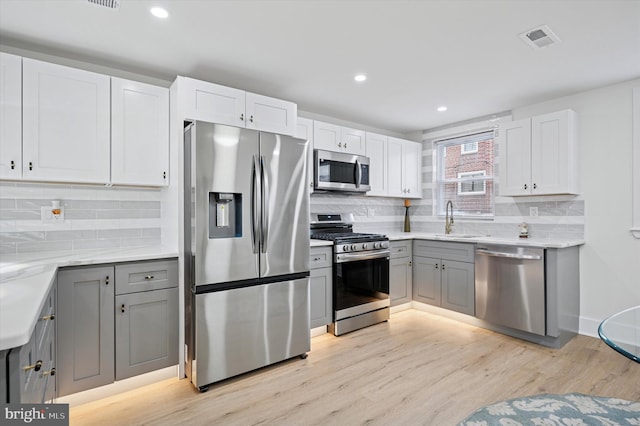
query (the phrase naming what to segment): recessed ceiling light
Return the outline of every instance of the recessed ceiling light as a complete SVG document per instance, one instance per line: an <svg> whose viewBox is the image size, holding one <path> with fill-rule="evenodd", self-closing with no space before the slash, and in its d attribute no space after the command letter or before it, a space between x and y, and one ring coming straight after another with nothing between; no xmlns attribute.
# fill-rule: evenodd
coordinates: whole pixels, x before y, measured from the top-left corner
<svg viewBox="0 0 640 426"><path fill-rule="evenodd" d="M366 80L367 78L367 76L363 74L357 74L356 76L355 74L354 80L358 82L362 82Z"/></svg>
<svg viewBox="0 0 640 426"><path fill-rule="evenodd" d="M150 9L151 14L155 16L156 17L161 18L163 19L168 17L170 15L169 14L164 8L158 7L154 7Z"/></svg>
<svg viewBox="0 0 640 426"><path fill-rule="evenodd" d="M438 112L442 112L447 111L447 107L445 106L439 106L437 109Z"/></svg>

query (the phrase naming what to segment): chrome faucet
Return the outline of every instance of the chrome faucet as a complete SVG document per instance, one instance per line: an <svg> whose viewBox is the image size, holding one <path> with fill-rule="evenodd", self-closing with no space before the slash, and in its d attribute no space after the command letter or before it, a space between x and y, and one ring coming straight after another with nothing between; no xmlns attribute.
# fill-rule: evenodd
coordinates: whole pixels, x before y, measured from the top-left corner
<svg viewBox="0 0 640 426"><path fill-rule="evenodd" d="M446 205L446 213L445 230L445 234L450 234L452 230L452 227L454 223L453 214L453 206L452 201L449 200ZM449 208L450 206L451 213L449 216Z"/></svg>

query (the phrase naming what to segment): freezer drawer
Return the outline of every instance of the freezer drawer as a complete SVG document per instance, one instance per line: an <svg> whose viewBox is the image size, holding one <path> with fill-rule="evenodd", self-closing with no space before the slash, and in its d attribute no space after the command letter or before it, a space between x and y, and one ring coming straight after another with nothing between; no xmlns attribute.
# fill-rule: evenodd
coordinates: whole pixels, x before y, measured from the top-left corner
<svg viewBox="0 0 640 426"><path fill-rule="evenodd" d="M214 292L195 295L195 322L196 346L191 378L195 386L199 388L205 387L209 384L305 353L310 349L309 278L294 280Z"/></svg>
<svg viewBox="0 0 640 426"><path fill-rule="evenodd" d="M487 246L477 246L475 258L475 274L476 316L491 323L529 332L544 336L546 332L545 287L545 271L544 250L509 246Z"/></svg>

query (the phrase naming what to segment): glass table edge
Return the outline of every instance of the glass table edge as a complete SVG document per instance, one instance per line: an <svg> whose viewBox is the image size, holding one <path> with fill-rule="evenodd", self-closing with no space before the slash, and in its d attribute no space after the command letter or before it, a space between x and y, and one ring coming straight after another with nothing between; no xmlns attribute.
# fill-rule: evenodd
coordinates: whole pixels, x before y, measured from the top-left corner
<svg viewBox="0 0 640 426"><path fill-rule="evenodd" d="M632 307L610 316L606 318L599 324L598 329L598 334L601 339L610 347L619 353L628 358L640 364L640 357L637 356L627 351L612 341L605 335L603 329L602 331L603 326L607 320L622 313L632 309L636 309L639 307Z"/></svg>

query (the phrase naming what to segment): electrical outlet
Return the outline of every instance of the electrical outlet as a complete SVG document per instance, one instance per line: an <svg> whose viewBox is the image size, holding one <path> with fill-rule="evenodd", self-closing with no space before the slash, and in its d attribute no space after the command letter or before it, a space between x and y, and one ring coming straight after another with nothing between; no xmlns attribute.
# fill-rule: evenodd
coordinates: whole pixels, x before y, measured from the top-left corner
<svg viewBox="0 0 640 426"><path fill-rule="evenodd" d="M538 216L538 207L530 207L529 210L529 215L532 216Z"/></svg>
<svg viewBox="0 0 640 426"><path fill-rule="evenodd" d="M64 223L64 207L61 206L57 209L61 212L55 215L51 206L41 206L41 217L42 223Z"/></svg>

